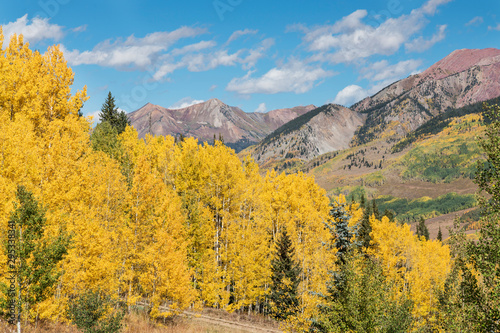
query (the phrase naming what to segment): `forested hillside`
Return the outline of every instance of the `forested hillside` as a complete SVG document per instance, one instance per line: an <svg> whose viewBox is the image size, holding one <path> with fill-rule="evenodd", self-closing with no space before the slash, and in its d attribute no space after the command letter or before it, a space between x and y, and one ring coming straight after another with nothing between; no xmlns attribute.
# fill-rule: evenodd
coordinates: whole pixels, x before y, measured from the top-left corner
<svg viewBox="0 0 500 333"><path fill-rule="evenodd" d="M490 330L499 327L494 310L497 303L498 278L492 277L489 261L477 261L478 269L454 265L448 245L413 234L407 225L398 224L374 209L346 199L343 195L329 197L313 178L302 173L288 174L271 171L261 176L258 165L250 157L242 160L221 142L201 145L192 137L178 142L171 136L150 136L140 139L136 130L128 125L121 134L110 124L103 122L93 131L90 120L80 116L79 110L87 98L86 89L70 94L74 76L58 47L51 47L43 54L31 50L21 36L14 36L4 51L0 34L0 238L0 305L4 319L12 323L20 319L24 327L28 322L51 321L80 325L80 311L90 311L81 303L106 300L105 309L91 321L107 322L117 332L120 328L121 313L130 313L146 305L148 315L153 319L171 317L187 308L208 307L271 316L279 320L283 330L299 332L392 331L395 327L414 332L452 329L449 319L459 317L464 309L457 300L464 294L451 292L450 288L463 289L455 281L474 284L485 294L465 301L478 312L488 314L489 321L481 321L484 317L466 314L475 321L456 321L456 325L475 325ZM499 175L484 173L479 184L488 184ZM478 253L489 250L487 240L497 236L486 234ZM486 309L477 310L476 304L487 304Z"/></svg>

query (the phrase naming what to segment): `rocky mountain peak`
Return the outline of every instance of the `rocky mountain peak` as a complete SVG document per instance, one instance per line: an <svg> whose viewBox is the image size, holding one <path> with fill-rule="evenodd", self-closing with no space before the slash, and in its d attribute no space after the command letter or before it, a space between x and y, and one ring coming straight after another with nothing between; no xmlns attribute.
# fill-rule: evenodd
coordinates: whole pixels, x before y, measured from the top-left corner
<svg viewBox="0 0 500 333"><path fill-rule="evenodd" d="M420 80L419 81L432 79L435 80L439 80L454 74L462 72L476 66L482 66L500 62L500 50L493 48L488 48L484 49L462 49L454 51L444 58L437 62L419 75Z"/></svg>
<svg viewBox="0 0 500 333"><path fill-rule="evenodd" d="M410 76L392 84L372 96L368 97L352 106L353 110L369 114L367 121L357 133L354 143L361 144L391 133L399 137L407 134L432 118L444 112L449 108L458 108L471 104L491 99L500 96L500 50L493 48L485 49L463 49L454 51L446 57L435 63L422 73Z"/></svg>
<svg viewBox="0 0 500 333"><path fill-rule="evenodd" d="M265 114L246 113L237 107L230 106L215 97L204 102L178 109L169 109L150 103L129 114L129 119L142 138L148 133L159 135L170 135L175 136L180 134L197 138L201 141L212 141L214 136L222 135L226 143L238 150L258 142L271 132L280 126L314 108L314 106L298 107L287 109L281 109L277 112L271 111Z"/></svg>

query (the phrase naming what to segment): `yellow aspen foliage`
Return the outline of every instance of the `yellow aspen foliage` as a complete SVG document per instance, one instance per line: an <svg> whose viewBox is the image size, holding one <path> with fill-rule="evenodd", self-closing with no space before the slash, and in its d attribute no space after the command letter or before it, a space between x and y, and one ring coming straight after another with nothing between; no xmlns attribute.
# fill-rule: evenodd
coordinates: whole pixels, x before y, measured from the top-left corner
<svg viewBox="0 0 500 333"><path fill-rule="evenodd" d="M162 137L155 137L147 136L145 141L132 139L138 135L128 128L122 136L125 153L131 156L133 164L133 176L126 209L129 213L127 217L127 234L125 238L126 246L125 250L126 256L123 262L123 288L127 294L127 301L130 306L141 298L149 301L152 307L152 317L171 314L160 312L159 307L168 301L171 309L184 308L190 305L194 300L194 291L191 286L190 271L187 264L186 235L183 223L184 219L181 208L181 201L175 193L165 182L164 176L167 166L166 152L171 148L173 141Z"/></svg>
<svg viewBox="0 0 500 333"><path fill-rule="evenodd" d="M262 205L259 199L262 187L262 180L258 172L258 167L251 158L247 157L243 162L244 176L242 182L243 188L241 188L243 195L237 219L230 227L230 245L228 255L231 261L229 272L232 283L232 293L233 303L227 308L231 310L246 307L249 313L253 308L258 311L264 303L267 292L266 286L270 284L270 261L269 244L270 238L264 220L259 218L258 214Z"/></svg>
<svg viewBox="0 0 500 333"><path fill-rule="evenodd" d="M33 123L23 114L19 114L13 122L4 114L0 123L0 135L5 136L5 140L0 140L0 149L3 153L1 162L4 166L0 171L0 194L3 198L1 208L2 212L0 223L5 227L1 230L7 230L6 225L14 196L14 187L18 184L24 184L48 209L46 216L48 235L56 233L62 228L72 235L72 245L60 268L67 272L61 279L56 296L38 305L37 311L40 318L53 318L64 313L65 298L79 290L93 287L116 293L113 289L117 265L114 251L117 247L115 243L117 230L123 222L120 218L123 214L123 195L127 192L117 164L101 153L93 154L89 146L89 125L85 119L71 115L64 120L57 119L47 124L43 134L37 135Z"/></svg>
<svg viewBox="0 0 500 333"><path fill-rule="evenodd" d="M58 268L63 272L51 297L33 307L32 317L63 320L68 302L86 289L98 290L114 299L126 302L130 310L139 300L150 303L152 317L167 316L196 303L233 311L263 312L271 283L271 262L276 252L276 239L285 227L294 247L295 259L301 270L298 289L299 311L285 325L288 330L307 331L312 317L316 317L322 298L316 295L328 293L326 284L335 265L335 252L326 246L334 241L325 223L331 219L329 199L313 179L301 173L286 175L271 171L263 178L256 163L250 158L240 160L233 150L218 142L212 145L188 138L177 144L171 136L139 139L136 131L130 126L118 137L120 148L114 159L90 146L90 121L77 115L86 97L86 88L72 95L73 74L57 46L51 47L43 54L31 50L21 36L13 36L8 46L3 50L3 36L0 28L0 238L6 240L9 214L12 210L17 186L24 185L47 210L46 236L56 235L61 229L71 234L71 246ZM380 222L374 216L370 217L372 246L367 252L381 263L384 275L394 288L395 300L404 292L414 302L413 315L418 325L432 324L437 310L436 291L441 288L450 269L449 248L436 241L426 241L415 236L406 225L391 224L385 216ZM358 204L346 204L345 196L333 198L333 205L345 205L351 226L358 224L363 214ZM0 248L0 283L7 283L5 248ZM171 310L163 311L165 304Z"/></svg>
<svg viewBox="0 0 500 333"><path fill-rule="evenodd" d="M263 192L261 196L262 208L261 216L265 221L273 240L270 251L274 254L274 246L276 238L284 226L292 241L296 256L295 260L299 263L302 270L300 277L299 294L301 302L301 309L299 314L293 321L294 329L303 330L307 329L309 319L313 317L321 300L315 293L326 293L326 282L328 278L328 270L332 268L333 262L327 259L330 255L324 244L330 240L330 234L323 223L329 218L329 210L328 199L325 195L325 191L316 184L313 179L301 173L287 175L283 173L279 175L272 171L266 175L263 186Z"/></svg>
<svg viewBox="0 0 500 333"><path fill-rule="evenodd" d="M241 232L240 226L244 225L241 216L244 203L244 195L248 184L241 162L234 152L218 142L213 146L206 144L202 146L195 139L188 138L174 147L174 157L171 161L169 167L172 185L183 201L183 205L187 215L186 226L188 230L189 254L190 265L194 270L193 280L203 303L210 306L225 308L230 303L232 276L232 263L238 260L232 256L240 252L232 247L237 233ZM251 218L247 215L244 219Z"/></svg>
<svg viewBox="0 0 500 333"><path fill-rule="evenodd" d="M409 225L399 225L390 221L384 216L380 222L372 216L370 222L372 229L371 235L373 247L367 251L381 262L384 274L394 286L395 296L399 297L401 293L407 293L414 304L413 313L417 328L426 323L431 324L435 322L437 318L435 317L438 305L437 292L443 288L444 282L451 269L451 260L449 247L436 240L427 240L423 237L420 238L410 231Z"/></svg>
<svg viewBox="0 0 500 333"><path fill-rule="evenodd" d="M40 130L49 122L56 119L63 119L70 114L77 115L84 102L88 99L85 86L82 91L78 91L72 96L70 87L73 83L74 75L64 59L63 55L58 46L52 46L42 55L37 51L33 52L29 48L29 43L25 43L22 35L13 35L8 46L5 50L0 49L0 113L5 113L12 122L18 114L23 114L34 123L35 127ZM3 36L0 29L0 45L3 44Z"/></svg>
<svg viewBox="0 0 500 333"><path fill-rule="evenodd" d="M193 285L203 303L210 306L220 304L220 291L224 289L224 285L220 280L220 272L215 257L215 249L213 243L215 235L213 220L213 214L208 204L208 197L204 189L208 181L208 170L206 166L207 156L206 151L195 139L187 138L172 148L172 157L168 162L168 171L165 181L175 190L182 200L182 206L186 216L185 225L187 233L187 240L188 262L193 274Z"/></svg>

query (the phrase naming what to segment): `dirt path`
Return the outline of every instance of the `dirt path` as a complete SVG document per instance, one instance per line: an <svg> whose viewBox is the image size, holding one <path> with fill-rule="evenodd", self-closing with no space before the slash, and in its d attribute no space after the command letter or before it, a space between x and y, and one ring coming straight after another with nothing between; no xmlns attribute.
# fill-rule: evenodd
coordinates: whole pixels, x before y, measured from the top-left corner
<svg viewBox="0 0 500 333"><path fill-rule="evenodd" d="M181 315L192 320L200 321L208 324L221 326L233 330L238 330L238 332L254 332L258 333L262 332L269 333L283 333L282 331L275 328L268 327L260 325L257 323L249 323L229 320L190 311L182 311ZM167 307L160 306L159 309L162 311L168 311L172 310ZM140 305L147 306L147 304L141 302L136 304Z"/></svg>

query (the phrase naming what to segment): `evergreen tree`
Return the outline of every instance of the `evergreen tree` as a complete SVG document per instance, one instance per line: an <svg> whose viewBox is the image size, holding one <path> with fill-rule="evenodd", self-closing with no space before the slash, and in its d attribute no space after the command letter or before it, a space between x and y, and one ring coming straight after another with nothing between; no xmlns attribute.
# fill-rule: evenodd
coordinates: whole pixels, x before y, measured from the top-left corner
<svg viewBox="0 0 500 333"><path fill-rule="evenodd" d="M370 234L372 230L372 228L370 224L370 217L372 214L372 210L371 212L372 207L368 204L367 204L365 209L364 210L359 231L359 238L362 243L362 245L365 249L369 247L371 239Z"/></svg>
<svg viewBox="0 0 500 333"><path fill-rule="evenodd" d="M116 312L111 315L107 315L107 313L112 304L110 298L99 294L99 292L87 291L83 294L78 296L74 301L69 304L68 312L67 314L70 320L81 330L85 333L112 333L119 332L122 327L121 321L123 317L123 312Z"/></svg>
<svg viewBox="0 0 500 333"><path fill-rule="evenodd" d="M365 208L366 204L366 198L364 192L361 197L360 204L360 208L361 208L365 209L366 207Z"/></svg>
<svg viewBox="0 0 500 333"><path fill-rule="evenodd" d="M442 233L441 228L440 226L438 232L437 236L437 240L442 241Z"/></svg>
<svg viewBox="0 0 500 333"><path fill-rule="evenodd" d="M283 229L279 239L276 244L276 253L274 258L271 263L272 278L271 292L269 296L271 307L271 314L275 319L283 321L292 316L298 311L299 302L298 293L298 286L300 282L299 277L301 270L300 266L294 261L294 249L290 238L285 228Z"/></svg>
<svg viewBox="0 0 500 333"><path fill-rule="evenodd" d="M100 121L103 122L108 122L111 126L115 128L118 134L121 134L125 129L127 125L130 125L130 122L127 117L124 111L118 111L118 107L115 104L115 100L110 91L104 103L101 108L101 112L99 113Z"/></svg>
<svg viewBox="0 0 500 333"><path fill-rule="evenodd" d="M374 214L376 219L379 220L380 220L381 216L376 203L374 198L372 201L372 208L373 214Z"/></svg>
<svg viewBox="0 0 500 333"><path fill-rule="evenodd" d="M324 297L327 304L320 306L320 316L314 319L312 325L312 332L407 332L411 326L412 322L411 312L413 303L403 295L394 300L387 296L391 293L392 285L386 282L379 263L371 258L359 254L360 242L352 242L357 233L356 228L349 227L348 223L350 218L343 205L336 205L330 212L333 219L333 224L326 224L335 240L333 247L337 249L336 271L331 273L331 279L328 285L328 294Z"/></svg>
<svg viewBox="0 0 500 333"><path fill-rule="evenodd" d="M119 134L120 134L124 131L126 127L131 125L131 123L126 114L124 111L120 111L118 114L117 121L115 127L118 133Z"/></svg>
<svg viewBox="0 0 500 333"><path fill-rule="evenodd" d="M468 242L467 254L475 269L480 273L483 292L483 297L475 297L465 300L473 304L477 310L477 317L481 318L480 325L485 332L500 332L500 271L499 267L500 259L500 106L496 105L489 106L484 103L485 115L491 123L487 126L484 136L478 141L486 156L486 161L479 161L475 182L479 187L480 204L483 212L478 242Z"/></svg>
<svg viewBox="0 0 500 333"><path fill-rule="evenodd" d="M91 138L91 144L92 148L96 151L102 151L107 154L114 159L119 160L119 158L123 153L123 149L118 138L118 133L116 129L108 122L104 122L97 124L92 133Z"/></svg>
<svg viewBox="0 0 500 333"><path fill-rule="evenodd" d="M101 122L108 122L114 127L116 121L118 117L118 109L115 104L115 100L111 93L112 92L108 92L108 95L104 103L101 108L101 112L99 113L99 117Z"/></svg>
<svg viewBox="0 0 500 333"><path fill-rule="evenodd" d="M416 228L416 232L419 237L423 236L427 241L429 238L429 233L428 229L425 224L425 219L422 217L420 217L420 220Z"/></svg>
<svg viewBox="0 0 500 333"><path fill-rule="evenodd" d="M17 200L14 204L15 209L11 214L9 221L9 239L4 242L5 248L10 257L6 268L15 278L15 293L8 293L7 306L16 308L18 331L20 333L20 320L22 314L28 316L33 306L49 298L54 287L62 273L56 267L66 254L70 239L66 233L60 231L58 236L52 237L45 236L45 228L46 220L45 215L46 209L40 206L31 193L23 186L18 186L16 194ZM2 284L2 288L7 289L6 285Z"/></svg>
<svg viewBox="0 0 500 333"><path fill-rule="evenodd" d="M392 210L386 209L385 210L383 215L387 217L390 220L388 221L394 222L394 212Z"/></svg>

